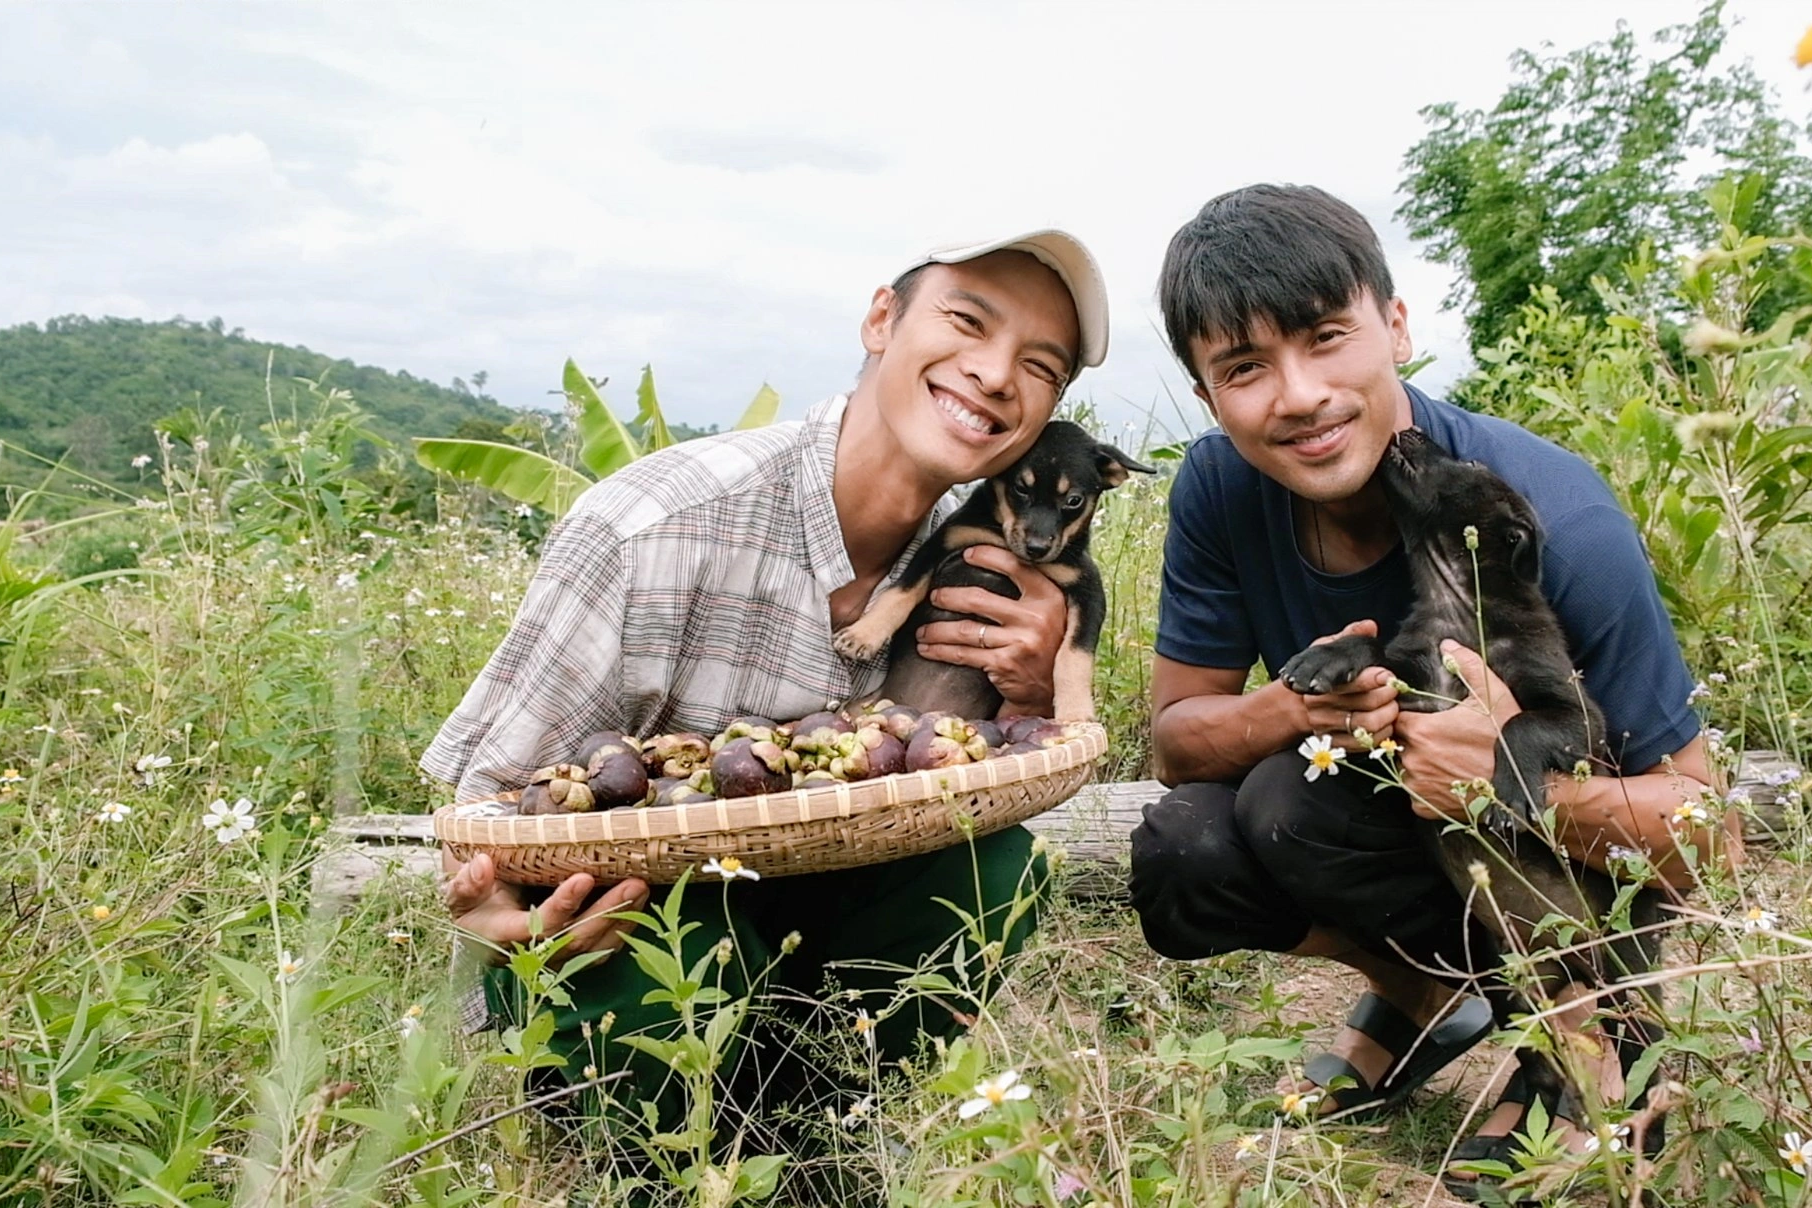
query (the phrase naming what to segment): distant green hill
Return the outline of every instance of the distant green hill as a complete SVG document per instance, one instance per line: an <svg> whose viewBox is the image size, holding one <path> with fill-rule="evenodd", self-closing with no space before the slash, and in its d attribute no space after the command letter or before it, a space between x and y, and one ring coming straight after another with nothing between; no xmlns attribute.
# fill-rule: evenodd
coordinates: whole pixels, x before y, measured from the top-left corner
<svg viewBox="0 0 1812 1208"><path fill-rule="evenodd" d="M216 319L206 324L181 320L160 322L69 316L0 330L0 438L110 481L137 480L130 459L155 449L151 428L156 420L181 408L221 409L249 432L269 418L265 384L268 357L273 398L282 412L304 389L291 379L303 377L348 390L371 418L371 429L399 444L411 436L452 435L468 420L508 423L516 414L488 396L443 386L414 376L334 359L304 348L251 340Z"/></svg>

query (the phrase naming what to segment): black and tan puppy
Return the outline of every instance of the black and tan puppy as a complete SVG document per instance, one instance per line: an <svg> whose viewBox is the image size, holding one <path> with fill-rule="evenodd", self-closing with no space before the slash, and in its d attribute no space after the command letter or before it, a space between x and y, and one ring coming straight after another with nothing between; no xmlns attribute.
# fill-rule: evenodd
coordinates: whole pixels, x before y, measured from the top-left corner
<svg viewBox="0 0 1812 1208"><path fill-rule="evenodd" d="M1543 808L1545 775L1602 757L1603 716L1575 674L1564 631L1540 590L1540 531L1532 508L1524 498L1483 464L1457 460L1414 428L1397 433L1381 465L1381 480L1410 565L1416 601L1397 634L1386 646L1369 637L1351 635L1301 651L1282 668L1278 677L1301 694L1323 693L1347 683L1369 666L1385 666L1415 691L1398 697L1400 710L1441 711L1469 695L1465 684L1442 664L1441 643L1448 639L1477 648L1482 614L1486 664L1502 679L1523 711L1504 723L1492 783L1497 801L1478 833L1433 820L1425 828L1443 869L1463 895L1474 890L1469 866L1480 861L1492 870L1491 895L1497 909L1481 906L1477 912L1497 938L1524 952L1539 947L1535 927L1551 914L1569 918L1589 929L1612 908L1618 888L1608 875L1560 856L1535 832ZM1645 939L1621 931L1604 937L1602 945L1582 945L1542 972L1551 992L1566 979L1600 987L1617 974L1647 971L1655 958ZM1645 888L1636 893L1629 920L1638 929L1658 919L1660 892ZM1537 1086L1554 1086L1552 1069L1534 1072Z"/></svg>
<svg viewBox="0 0 1812 1208"><path fill-rule="evenodd" d="M868 659L890 643L889 674L879 696L922 709L943 709L968 718L993 717L1003 701L984 671L925 659L917 653L916 630L932 621L981 619L937 608L927 598L934 588L980 586L1012 599L1021 594L1009 577L964 562L962 550L981 543L1003 547L1034 566L1065 592L1068 610L1066 632L1056 660L1054 714L1060 721L1093 719L1092 680L1094 653L1105 614L1105 594L1099 573L1088 553L1089 528L1101 493L1123 483L1131 472L1154 472L1070 421L1051 421L1025 455L1005 471L982 483L917 550L896 584L877 595L862 616L833 637L833 646L847 658Z"/></svg>

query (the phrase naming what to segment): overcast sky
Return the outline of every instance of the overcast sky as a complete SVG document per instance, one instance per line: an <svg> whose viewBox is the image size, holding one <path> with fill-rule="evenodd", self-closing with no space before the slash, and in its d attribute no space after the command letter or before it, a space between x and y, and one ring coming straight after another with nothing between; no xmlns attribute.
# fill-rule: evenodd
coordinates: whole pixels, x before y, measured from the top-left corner
<svg viewBox="0 0 1812 1208"><path fill-rule="evenodd" d="M1392 218L1403 153L1422 133L1419 107L1446 100L1489 106L1503 91L1511 51L1549 41L1563 50L1609 35L1620 15L1643 33L1693 16L1695 0L1177 3L872 4L339 3L0 2L0 326L69 313L224 320L251 335L437 379L489 371L489 390L510 405L542 405L570 354L628 411L639 366L652 360L670 418L728 424L764 380L782 393L784 417L849 384L860 358L856 329L871 292L930 245L1058 224L1083 237L1103 264L1115 310L1109 361L1077 384L1116 423L1150 410L1179 430L1167 393L1188 397L1159 333L1153 281L1169 234L1215 193L1258 180L1316 183L1353 202L1381 228L1420 346L1441 358L1419 381L1441 387L1465 367L1460 319L1438 309L1450 278L1425 262ZM1796 108L1810 104L1789 58L1812 13L1803 1L1730 0L1740 24L1732 40Z"/></svg>

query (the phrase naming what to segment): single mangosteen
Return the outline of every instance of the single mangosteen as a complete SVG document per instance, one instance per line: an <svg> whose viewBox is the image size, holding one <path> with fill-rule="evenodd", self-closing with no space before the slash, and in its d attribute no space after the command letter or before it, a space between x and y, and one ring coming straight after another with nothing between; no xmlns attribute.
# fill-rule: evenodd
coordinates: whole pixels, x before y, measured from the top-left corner
<svg viewBox="0 0 1812 1208"><path fill-rule="evenodd" d="M612 730L599 730L588 735L579 743L579 748L571 762L580 766L589 766L601 750L608 745L621 745L632 752L639 753L642 745L637 739Z"/></svg>
<svg viewBox="0 0 1812 1208"><path fill-rule="evenodd" d="M599 808L610 809L644 805L649 801L649 777L642 759L628 750L625 746L605 744L586 769L586 781Z"/></svg>
<svg viewBox="0 0 1812 1208"><path fill-rule="evenodd" d="M711 753L710 739L693 731L654 736L643 745L642 758L650 776L683 778L699 767L708 763Z"/></svg>
<svg viewBox="0 0 1812 1208"><path fill-rule="evenodd" d="M743 737L731 740L713 755L710 768L717 795L724 798L735 798L782 791L791 786L792 778L783 750L772 742Z"/></svg>
<svg viewBox="0 0 1812 1208"><path fill-rule="evenodd" d="M974 762L962 744L946 735L938 733L932 728L922 728L916 732L906 748L906 765L908 770L919 771L949 767Z"/></svg>
<svg viewBox="0 0 1812 1208"><path fill-rule="evenodd" d="M522 813L554 813L587 812L595 808L595 799L587 783L586 769L574 764L557 764L537 770L524 792Z"/></svg>

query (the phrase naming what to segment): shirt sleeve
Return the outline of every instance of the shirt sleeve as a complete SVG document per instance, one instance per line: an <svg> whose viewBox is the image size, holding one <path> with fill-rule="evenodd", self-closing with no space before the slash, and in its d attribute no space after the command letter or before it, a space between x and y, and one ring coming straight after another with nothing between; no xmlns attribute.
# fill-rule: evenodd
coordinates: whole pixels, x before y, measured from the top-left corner
<svg viewBox="0 0 1812 1208"><path fill-rule="evenodd" d="M1258 659L1257 645L1235 565L1225 543L1226 524L1206 460L1197 447L1185 461L1171 489L1159 598L1155 653L1174 661L1201 667L1247 669Z"/></svg>
<svg viewBox="0 0 1812 1208"><path fill-rule="evenodd" d="M1571 513L1547 537L1544 555L1551 601L1561 618L1589 693L1605 713L1607 739L1613 761L1623 775L1642 774L1685 746L1700 732L1700 721L1688 702L1693 684L1639 535L1630 519L1613 504L1595 504Z"/></svg>
<svg viewBox="0 0 1812 1208"><path fill-rule="evenodd" d="M598 729L622 727L621 706L616 688L621 676L621 634L625 603L633 579L632 550L612 526L593 512L572 512L550 534L537 569L510 630L420 760L420 768L430 776L454 784L460 801L525 786L536 769L570 757L584 736Z"/></svg>

